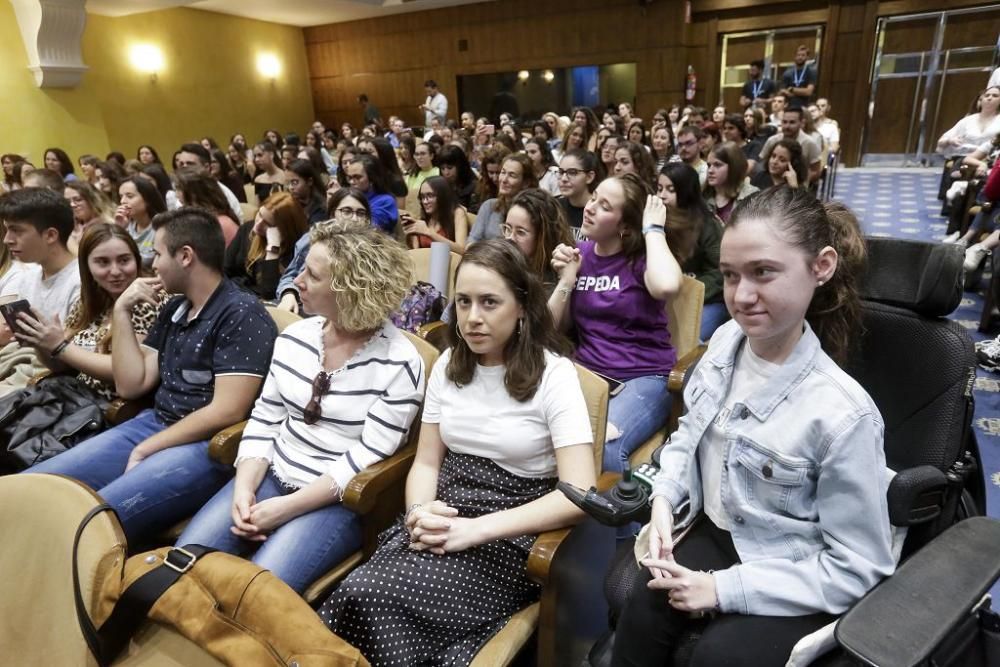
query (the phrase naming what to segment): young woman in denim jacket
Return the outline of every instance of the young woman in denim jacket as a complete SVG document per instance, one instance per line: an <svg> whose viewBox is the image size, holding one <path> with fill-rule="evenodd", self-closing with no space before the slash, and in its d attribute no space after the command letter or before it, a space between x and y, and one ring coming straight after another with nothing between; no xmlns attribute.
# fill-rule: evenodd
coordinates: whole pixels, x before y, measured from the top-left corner
<svg viewBox="0 0 1000 667"><path fill-rule="evenodd" d="M838 204L821 204L803 190L777 186L740 203L724 233L721 250L725 302L734 319L718 329L684 394L688 412L660 458L662 469L654 484L645 587L637 586L617 626L614 665L666 665L679 639L692 624L702 624L702 634L693 651L692 665L783 665L796 642L842 613L894 569L887 507L882 417L866 392L837 365L846 355L851 336L860 329L859 300L854 282L866 255L855 216ZM671 540L675 513L686 523L703 511L687 536L674 547Z"/></svg>

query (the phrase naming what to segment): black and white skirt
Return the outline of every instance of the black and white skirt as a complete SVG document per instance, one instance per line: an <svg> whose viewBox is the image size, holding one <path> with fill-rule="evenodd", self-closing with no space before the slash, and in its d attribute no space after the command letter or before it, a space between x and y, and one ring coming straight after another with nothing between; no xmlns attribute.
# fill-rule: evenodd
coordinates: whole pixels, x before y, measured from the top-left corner
<svg viewBox="0 0 1000 667"><path fill-rule="evenodd" d="M405 526L400 520L380 536L381 543L371 559L348 576L320 609L319 614L335 633L359 649L373 665L468 665L484 643L497 633L514 613L537 600L541 589L526 576L526 561L536 535L527 535L481 545L461 552L439 555L411 550ZM512 474L486 458L447 452L439 474L438 499L457 509L461 517L472 518L517 507L541 497L553 489L557 478L525 478Z"/></svg>

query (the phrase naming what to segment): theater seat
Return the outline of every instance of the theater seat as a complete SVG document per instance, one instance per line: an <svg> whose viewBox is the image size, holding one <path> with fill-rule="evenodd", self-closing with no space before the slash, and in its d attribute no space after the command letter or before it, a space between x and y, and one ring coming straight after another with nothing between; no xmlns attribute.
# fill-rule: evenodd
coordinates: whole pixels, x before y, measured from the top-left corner
<svg viewBox="0 0 1000 667"><path fill-rule="evenodd" d="M680 395L684 375L688 369L697 362L705 348L699 345L705 287L703 282L685 275L679 291L672 299L668 299L666 307L671 342L676 351L677 361L668 379L668 387L672 396L671 412L666 425L632 453L629 458L632 469L651 458L653 451L665 441L668 434L676 430L682 407Z"/></svg>
<svg viewBox="0 0 1000 667"><path fill-rule="evenodd" d="M431 248L418 248L408 250L408 254L414 266L414 279L418 281L430 282L431 256ZM457 268L462 256L454 252L450 252L450 258L448 276L448 283L445 296L450 298L454 290Z"/></svg>

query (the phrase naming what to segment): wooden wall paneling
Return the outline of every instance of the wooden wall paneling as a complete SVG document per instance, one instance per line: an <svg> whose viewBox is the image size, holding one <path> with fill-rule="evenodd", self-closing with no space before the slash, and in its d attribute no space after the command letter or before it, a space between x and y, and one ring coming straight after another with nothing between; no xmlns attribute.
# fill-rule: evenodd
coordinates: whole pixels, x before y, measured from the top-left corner
<svg viewBox="0 0 1000 667"><path fill-rule="evenodd" d="M859 53L860 57L858 73L848 105L842 108L846 112L841 115L842 142L843 161L846 166L858 165L860 157L860 150L867 113L870 90L869 77L874 53L876 32L875 31L879 8L878 0L867 0L865 6L865 14L862 24L864 30L861 34Z"/></svg>
<svg viewBox="0 0 1000 667"><path fill-rule="evenodd" d="M976 13L955 15L948 18L942 48L951 49L974 46L995 46L997 42L997 35L1000 28L1000 8Z"/></svg>
<svg viewBox="0 0 1000 667"><path fill-rule="evenodd" d="M764 15L750 16L735 18L720 18L718 22L718 32L724 33L771 29L804 25L825 24L828 17L828 8L823 8L806 10L794 12L770 13Z"/></svg>
<svg viewBox="0 0 1000 667"><path fill-rule="evenodd" d="M933 48L934 36L939 20L933 16L928 18L911 20L897 23L889 23L885 31L885 36L883 44L883 53L887 54L904 53L929 50Z"/></svg>
<svg viewBox="0 0 1000 667"><path fill-rule="evenodd" d="M867 66L867 61L871 57L861 51L863 36L861 32L840 32L833 35L834 39L835 58L832 57L828 60L825 54L821 56L824 86L828 83L848 81L853 82Z"/></svg>
<svg viewBox="0 0 1000 667"><path fill-rule="evenodd" d="M949 10L994 4L994 0L947 0L943 2L939 0L890 0L879 3L879 16L887 16L940 11L945 9Z"/></svg>
<svg viewBox="0 0 1000 667"><path fill-rule="evenodd" d="M708 20L707 34L706 71L706 78L703 85L703 94L704 106L711 109L720 103L719 94L719 81L721 68L720 59L720 42L718 28L718 20L715 16Z"/></svg>
<svg viewBox="0 0 1000 667"><path fill-rule="evenodd" d="M865 1L847 0L837 5L840 15L838 22L838 31L843 32L860 32L866 29L864 22L865 18Z"/></svg>

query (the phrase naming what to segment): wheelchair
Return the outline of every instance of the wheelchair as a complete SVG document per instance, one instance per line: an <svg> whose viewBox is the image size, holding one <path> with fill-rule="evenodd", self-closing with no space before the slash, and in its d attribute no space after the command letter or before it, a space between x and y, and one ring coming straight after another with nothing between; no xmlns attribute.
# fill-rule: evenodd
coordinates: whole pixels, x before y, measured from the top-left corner
<svg viewBox="0 0 1000 667"><path fill-rule="evenodd" d="M907 530L899 568L840 618L834 635L839 646L810 662L818 666L865 664L876 665L1000 665L1000 618L990 609L988 589L1000 574L1000 521L985 519L985 486L978 446L972 427L976 359L971 339L963 328L945 317L957 307L962 297L962 249L956 246L890 239L869 238L869 267L862 281L864 332L845 369L869 392L884 417L886 464L897 473L887 492L891 524ZM649 463L627 472L615 487L603 492L560 486L570 499L600 522L615 526L649 519L649 483L658 468L658 449ZM593 667L610 664L614 625L641 573L628 543L619 549L603 583L611 628L592 649L587 661ZM687 665L698 635L694 632L679 643L672 664Z"/></svg>

